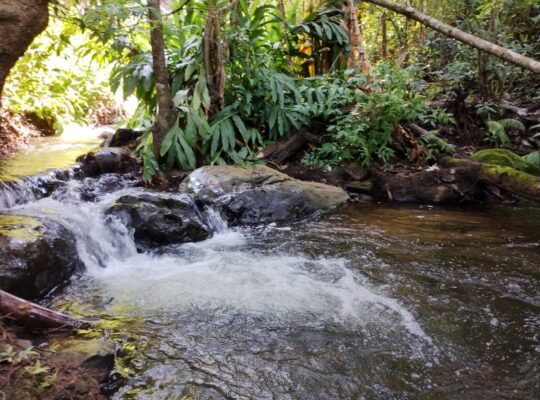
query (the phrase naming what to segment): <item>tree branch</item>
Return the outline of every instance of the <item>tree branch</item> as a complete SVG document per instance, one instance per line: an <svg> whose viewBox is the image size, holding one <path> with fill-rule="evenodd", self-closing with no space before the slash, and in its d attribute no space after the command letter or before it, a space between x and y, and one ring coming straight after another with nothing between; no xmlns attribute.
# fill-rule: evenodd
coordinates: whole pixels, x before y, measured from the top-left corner
<svg viewBox="0 0 540 400"><path fill-rule="evenodd" d="M480 50L535 73L540 74L540 62L532 58L523 55L468 33L442 22L411 7L395 3L389 0L363 0L367 2L385 8L403 15L437 31L470 46Z"/></svg>

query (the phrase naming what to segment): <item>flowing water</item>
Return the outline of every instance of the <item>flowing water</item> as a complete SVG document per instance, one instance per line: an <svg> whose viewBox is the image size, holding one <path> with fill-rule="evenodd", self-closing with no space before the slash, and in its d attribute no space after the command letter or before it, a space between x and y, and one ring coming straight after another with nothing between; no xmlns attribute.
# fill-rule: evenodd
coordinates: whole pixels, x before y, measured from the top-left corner
<svg viewBox="0 0 540 400"><path fill-rule="evenodd" d="M215 210L206 210L207 221L214 227L215 235L206 241L167 247L153 253L137 253L131 234L119 223L105 223L104 211L122 194L140 192L133 181L123 179L115 185L118 191L101 195L98 201L84 201L81 194L89 182L70 180L50 196L11 206L10 212L58 219L74 233L87 272L71 284L54 303L122 330L118 367L128 378L113 397L123 399L537 399L540 388L540 209L529 207L478 209L451 209L417 206L358 205L304 222L229 229Z"/></svg>

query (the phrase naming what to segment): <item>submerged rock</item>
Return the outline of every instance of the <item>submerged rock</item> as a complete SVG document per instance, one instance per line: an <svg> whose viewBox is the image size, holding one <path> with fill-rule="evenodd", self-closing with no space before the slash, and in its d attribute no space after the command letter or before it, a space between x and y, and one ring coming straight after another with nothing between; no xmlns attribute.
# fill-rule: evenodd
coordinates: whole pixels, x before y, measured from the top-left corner
<svg viewBox="0 0 540 400"><path fill-rule="evenodd" d="M53 289L65 285L74 272L83 269L83 265L78 256L75 240L70 232L60 224L48 220L14 215L0 215L0 289L26 299L33 300L43 296Z"/></svg>
<svg viewBox="0 0 540 400"><path fill-rule="evenodd" d="M152 248L164 245L204 240L211 235L211 230L205 222L202 215L190 196L174 196L163 194L144 193L137 195L126 195L121 197L106 211L107 215L116 217L128 227L134 230L135 241L140 248Z"/></svg>
<svg viewBox="0 0 540 400"><path fill-rule="evenodd" d="M344 204L350 199L347 193L341 188L319 183L301 181L262 165L248 167L232 166L206 166L193 171L180 186L180 190L194 193L203 202L213 204L223 210L229 221L234 224L250 224L289 221L302 218L319 211L326 211Z"/></svg>

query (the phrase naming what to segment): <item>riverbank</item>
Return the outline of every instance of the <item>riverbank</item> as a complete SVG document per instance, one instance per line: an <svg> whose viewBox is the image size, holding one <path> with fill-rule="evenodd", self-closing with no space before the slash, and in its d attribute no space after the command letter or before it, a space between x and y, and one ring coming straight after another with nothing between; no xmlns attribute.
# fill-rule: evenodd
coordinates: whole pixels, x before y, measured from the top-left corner
<svg viewBox="0 0 540 400"><path fill-rule="evenodd" d="M43 135L43 131L40 129L26 117L21 114L17 114L7 109L0 108L0 162L6 157L14 153L21 147L27 144L32 138L36 138Z"/></svg>

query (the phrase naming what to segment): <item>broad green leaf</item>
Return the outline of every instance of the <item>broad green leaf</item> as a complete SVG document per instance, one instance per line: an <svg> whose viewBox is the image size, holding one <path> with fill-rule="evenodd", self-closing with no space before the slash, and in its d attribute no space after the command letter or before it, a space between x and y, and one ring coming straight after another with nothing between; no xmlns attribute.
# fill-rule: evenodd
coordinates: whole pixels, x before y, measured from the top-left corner
<svg viewBox="0 0 540 400"><path fill-rule="evenodd" d="M180 132L180 128L176 122L169 130L166 135L162 143L160 150L160 156L164 156L169 150L172 144L176 139Z"/></svg>

